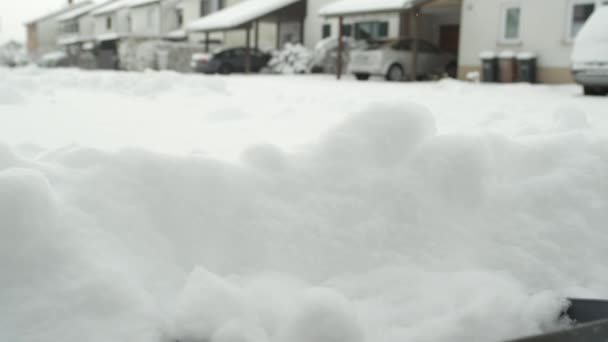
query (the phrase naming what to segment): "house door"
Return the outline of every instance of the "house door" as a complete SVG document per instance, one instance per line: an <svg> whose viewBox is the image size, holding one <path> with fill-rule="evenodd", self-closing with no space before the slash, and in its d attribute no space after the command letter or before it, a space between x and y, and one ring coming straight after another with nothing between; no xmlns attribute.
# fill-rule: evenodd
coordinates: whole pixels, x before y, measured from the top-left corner
<svg viewBox="0 0 608 342"><path fill-rule="evenodd" d="M458 53L459 43L459 37L460 29L459 25L445 25L440 27L440 32L439 47L444 51L454 53Z"/></svg>

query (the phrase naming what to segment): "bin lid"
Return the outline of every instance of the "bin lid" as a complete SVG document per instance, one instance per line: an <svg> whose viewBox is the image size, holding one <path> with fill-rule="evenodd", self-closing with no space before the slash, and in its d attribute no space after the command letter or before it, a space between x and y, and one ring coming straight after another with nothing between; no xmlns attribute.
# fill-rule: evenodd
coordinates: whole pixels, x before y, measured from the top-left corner
<svg viewBox="0 0 608 342"><path fill-rule="evenodd" d="M532 52L521 52L517 54L516 57L519 60L529 60L534 59L538 56L534 53Z"/></svg>
<svg viewBox="0 0 608 342"><path fill-rule="evenodd" d="M479 55L480 58L483 59L491 59L496 58L496 53L493 51L482 51Z"/></svg>
<svg viewBox="0 0 608 342"><path fill-rule="evenodd" d="M515 52L511 50L505 50L499 53L499 58L507 59L510 58L514 58L515 56Z"/></svg>

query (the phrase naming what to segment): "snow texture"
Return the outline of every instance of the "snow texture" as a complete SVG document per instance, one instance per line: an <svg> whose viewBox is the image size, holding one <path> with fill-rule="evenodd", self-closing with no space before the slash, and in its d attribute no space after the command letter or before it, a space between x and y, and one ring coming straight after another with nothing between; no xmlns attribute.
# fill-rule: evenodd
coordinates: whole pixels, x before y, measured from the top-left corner
<svg viewBox="0 0 608 342"><path fill-rule="evenodd" d="M319 15L326 16L332 16L349 15L378 12L393 12L409 8L420 0L340 0L342 1L332 2L322 7L319 11Z"/></svg>
<svg viewBox="0 0 608 342"><path fill-rule="evenodd" d="M364 83L321 76L218 76L180 75L168 72L128 73L29 69L0 69L0 137L0 259L0 341L35 342L118 341L307 342L498 341L555 329L565 296L608 297L608 231L608 119L604 100L583 97L579 86L488 85L446 81L418 84Z"/></svg>
<svg viewBox="0 0 608 342"><path fill-rule="evenodd" d="M84 5L86 6L76 8L63 14L59 16L56 20L60 22L75 19L90 12L96 8L100 7L100 5L95 3L91 3L93 4Z"/></svg>
<svg viewBox="0 0 608 342"><path fill-rule="evenodd" d="M115 1L108 2L108 4L100 7L90 13L94 16L103 15L116 11L129 5L132 0L113 0Z"/></svg>
<svg viewBox="0 0 608 342"><path fill-rule="evenodd" d="M188 31L215 31L231 29L235 28L253 21L259 18L299 1L300 0L246 0L211 14L187 24Z"/></svg>
<svg viewBox="0 0 608 342"><path fill-rule="evenodd" d="M313 57L312 52L301 44L296 44L286 43L282 50L273 51L272 57L268 64L269 72L284 74L298 74L309 73L312 63Z"/></svg>

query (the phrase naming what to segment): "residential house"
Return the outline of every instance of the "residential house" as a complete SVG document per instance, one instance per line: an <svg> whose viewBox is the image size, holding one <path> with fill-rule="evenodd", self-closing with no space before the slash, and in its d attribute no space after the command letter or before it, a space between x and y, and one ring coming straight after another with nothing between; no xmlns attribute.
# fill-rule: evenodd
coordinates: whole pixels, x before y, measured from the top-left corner
<svg viewBox="0 0 608 342"><path fill-rule="evenodd" d="M309 0L309 8L317 11L322 17L308 16L307 21L307 35L312 38L311 43L327 37L338 37L338 17L343 21L342 32L344 36L365 40L392 39L415 36L454 54L458 53L462 0L394 0L386 1L364 0L343 0L332 2L325 1L325 6L322 0Z"/></svg>
<svg viewBox="0 0 608 342"><path fill-rule="evenodd" d="M58 45L63 47L68 55L71 65L85 66L81 64L81 57L84 51L90 51L94 48L95 36L95 18L90 13L95 10L118 0L110 0L100 4L93 3L71 10L56 18L59 25L60 31L57 41ZM94 67L89 60L86 67L89 68Z"/></svg>
<svg viewBox="0 0 608 342"><path fill-rule="evenodd" d="M59 9L43 16L32 20L26 23L27 39L27 50L30 57L34 60L36 60L46 53L56 51L60 48L57 43L58 37L60 33L60 27L57 20L57 17L67 12L90 4L90 1L85 1L74 3L72 1L68 1L66 5Z"/></svg>
<svg viewBox="0 0 608 342"><path fill-rule="evenodd" d="M246 0L246 1L233 1L230 6L194 21L187 23L186 27L191 37L201 37L196 41L204 41L208 34L222 39L221 43L225 46L244 46L249 38L250 45L266 49L280 48L285 42L302 42L304 38L304 23L306 15L306 0Z"/></svg>
<svg viewBox="0 0 608 342"><path fill-rule="evenodd" d="M545 83L571 83L570 61L574 38L589 16L600 6L608 4L608 0L464 0L462 13L461 40L459 58L459 77L463 78L468 72L480 70L479 53L486 50L498 52L509 50L516 52L531 52L536 54L538 59L538 81Z"/></svg>
<svg viewBox="0 0 608 342"><path fill-rule="evenodd" d="M131 28L131 20L129 8L131 0L118 0L104 5L89 13L93 17L94 25L94 33L96 44L97 67L104 69L119 69L119 62L118 51L121 40L129 36Z"/></svg>

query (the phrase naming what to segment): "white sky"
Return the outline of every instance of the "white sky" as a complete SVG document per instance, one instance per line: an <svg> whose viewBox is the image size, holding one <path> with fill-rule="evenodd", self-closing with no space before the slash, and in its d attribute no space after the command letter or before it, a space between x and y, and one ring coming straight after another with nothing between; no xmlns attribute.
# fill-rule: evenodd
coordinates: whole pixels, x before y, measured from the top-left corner
<svg viewBox="0 0 608 342"><path fill-rule="evenodd" d="M23 42L25 41L25 28L23 24L28 21L60 7L65 4L68 0L0 0L0 43L13 39Z"/></svg>

